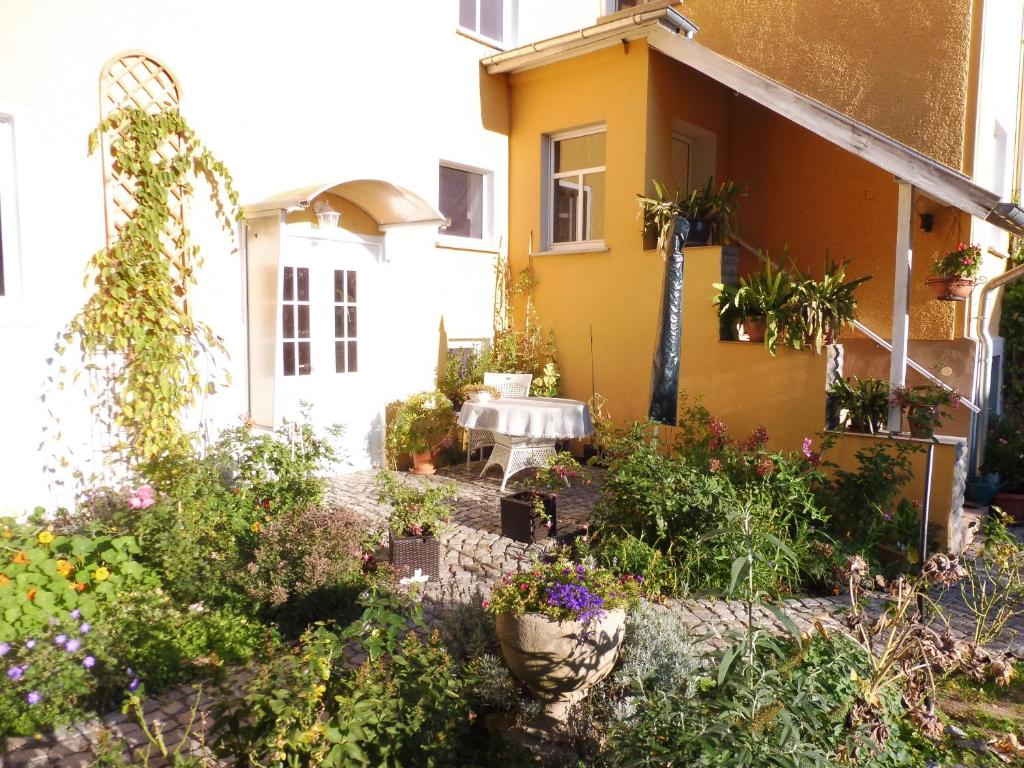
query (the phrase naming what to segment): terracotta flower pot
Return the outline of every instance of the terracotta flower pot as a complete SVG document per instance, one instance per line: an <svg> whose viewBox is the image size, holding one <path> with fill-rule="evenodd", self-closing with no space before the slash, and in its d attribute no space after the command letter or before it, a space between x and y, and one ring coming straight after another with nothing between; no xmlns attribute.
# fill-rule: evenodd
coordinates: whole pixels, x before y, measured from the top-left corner
<svg viewBox="0 0 1024 768"><path fill-rule="evenodd" d="M972 278L965 278L953 276L931 277L926 282L934 291L938 299L950 301L962 301L970 296L977 282Z"/></svg>
<svg viewBox="0 0 1024 768"><path fill-rule="evenodd" d="M915 411L931 409L931 406L910 406L904 408L905 419L909 427L910 434L912 438L926 439L932 439L935 432L935 428L934 423L929 416L923 418L916 416Z"/></svg>
<svg viewBox="0 0 1024 768"><path fill-rule="evenodd" d="M422 475L431 475L436 473L436 469L433 462L433 455L431 451L417 453L412 453L413 466L411 470L413 474Z"/></svg>
<svg viewBox="0 0 1024 768"><path fill-rule="evenodd" d="M1024 524L1024 494L1006 493L997 493L991 503L1000 508L1014 520L1016 524Z"/></svg>
<svg viewBox="0 0 1024 768"><path fill-rule="evenodd" d="M584 634L584 625L579 622L557 622L535 612L520 615L502 614L496 617L496 628L503 655L511 670L545 706L545 714L554 720L564 721L570 706L585 697L587 691L602 680L612 671L625 633L625 614L622 609L608 611L602 620L590 624L588 633Z"/></svg>
<svg viewBox="0 0 1024 768"><path fill-rule="evenodd" d="M747 336L749 342L761 343L764 341L766 330L766 323L764 318L744 318L742 322L743 331Z"/></svg>

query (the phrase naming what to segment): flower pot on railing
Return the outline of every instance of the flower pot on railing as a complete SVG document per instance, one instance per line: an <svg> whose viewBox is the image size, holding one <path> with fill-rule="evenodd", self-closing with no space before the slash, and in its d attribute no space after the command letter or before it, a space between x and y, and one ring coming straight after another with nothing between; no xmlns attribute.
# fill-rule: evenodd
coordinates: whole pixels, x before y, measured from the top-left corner
<svg viewBox="0 0 1024 768"><path fill-rule="evenodd" d="M910 406L905 409L906 418L912 438L929 439L934 438L937 415L935 406Z"/></svg>
<svg viewBox="0 0 1024 768"><path fill-rule="evenodd" d="M389 547L391 563L398 572L404 574L411 574L418 570L424 575L437 579L440 573L440 543L438 539L432 536L399 536L389 533Z"/></svg>
<svg viewBox="0 0 1024 768"><path fill-rule="evenodd" d="M514 540L532 544L539 538L546 536L554 537L557 531L556 498L554 494L542 493L532 490L527 490L505 496L500 499L501 532L503 536ZM539 500L544 510L543 516L536 507Z"/></svg>
<svg viewBox="0 0 1024 768"><path fill-rule="evenodd" d="M926 282L932 289L939 300L950 301L964 301L970 296L976 284L976 279L954 276L930 277Z"/></svg>

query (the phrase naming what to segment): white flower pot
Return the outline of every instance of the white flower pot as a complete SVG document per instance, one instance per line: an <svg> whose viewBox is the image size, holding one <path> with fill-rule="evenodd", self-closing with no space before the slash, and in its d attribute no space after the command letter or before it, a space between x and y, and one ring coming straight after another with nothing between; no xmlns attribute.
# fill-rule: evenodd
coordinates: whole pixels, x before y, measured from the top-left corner
<svg viewBox="0 0 1024 768"><path fill-rule="evenodd" d="M557 721L564 721L570 706L584 698L589 690L611 672L618 655L625 631L625 614L622 609L608 611L602 620L590 624L588 634L584 636L585 626L579 622L557 622L535 612L519 615L501 614L496 617L497 633L504 657L511 670L545 706L545 714Z"/></svg>

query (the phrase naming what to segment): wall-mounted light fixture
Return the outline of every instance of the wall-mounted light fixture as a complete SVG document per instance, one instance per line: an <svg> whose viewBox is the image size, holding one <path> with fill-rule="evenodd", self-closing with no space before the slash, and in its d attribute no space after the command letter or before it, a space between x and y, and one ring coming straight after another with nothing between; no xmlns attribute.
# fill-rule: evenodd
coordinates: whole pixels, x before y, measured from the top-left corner
<svg viewBox="0 0 1024 768"><path fill-rule="evenodd" d="M919 213L920 221L920 228L922 232L930 232L933 230L934 222L934 213Z"/></svg>
<svg viewBox="0 0 1024 768"><path fill-rule="evenodd" d="M316 215L318 228L323 229L339 226L340 213L334 210L327 201L322 199L317 201L313 204L313 208Z"/></svg>

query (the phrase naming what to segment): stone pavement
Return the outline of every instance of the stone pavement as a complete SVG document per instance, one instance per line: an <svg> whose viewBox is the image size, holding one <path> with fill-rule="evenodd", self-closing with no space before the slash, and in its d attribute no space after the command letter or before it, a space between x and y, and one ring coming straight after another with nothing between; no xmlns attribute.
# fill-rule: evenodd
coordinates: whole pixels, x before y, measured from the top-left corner
<svg viewBox="0 0 1024 768"><path fill-rule="evenodd" d="M433 478L402 477L409 483L453 480L459 485L453 524L442 537L442 579L427 583L423 596L427 618L436 622L451 606L478 600L502 574L526 568L555 542L547 539L529 546L501 536L498 503L500 479L496 471L481 480L477 476L482 465L475 462L467 472L465 464L443 470L443 474ZM63 728L38 740L27 738L9 740L6 754L0 755L0 768L64 766L83 768L94 764L94 757L101 744L118 738L134 749L150 742L134 713L114 713L99 721ZM145 702L145 719L151 731L158 728L171 751L181 743L183 753L204 754L203 735L211 706L210 698L202 693L196 705L196 690L188 685ZM684 624L711 647L722 647L725 634L745 625L744 605L736 600L667 600L664 607L679 614ZM328 505L348 507L378 518L387 513L375 502L374 471L363 471L332 479L325 501ZM571 488L558 495L558 527L559 539L583 532L600 490L600 471L592 485ZM836 631L842 628L836 616L846 604L841 597L802 597L783 601L784 611L804 633L812 631L816 622ZM968 635L972 624L969 613L953 592L941 598L955 632ZM1024 654L1024 620L1009 625L1000 643ZM778 619L764 608L758 608L756 618L765 626L785 631ZM154 749L149 765L154 767L167 764Z"/></svg>

